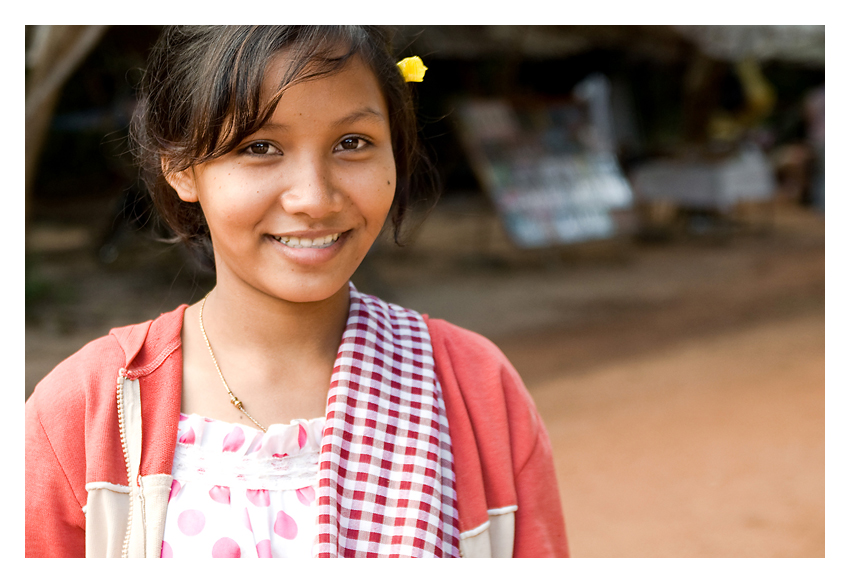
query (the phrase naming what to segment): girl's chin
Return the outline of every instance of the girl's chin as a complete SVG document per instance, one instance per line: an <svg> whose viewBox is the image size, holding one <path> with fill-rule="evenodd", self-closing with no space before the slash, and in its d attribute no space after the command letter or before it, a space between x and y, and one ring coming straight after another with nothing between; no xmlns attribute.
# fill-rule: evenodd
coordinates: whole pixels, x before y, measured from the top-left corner
<svg viewBox="0 0 850 583"><path fill-rule="evenodd" d="M332 303L343 296L347 299L348 287L348 278L338 286L334 284L312 287L301 288L290 293L283 293L279 297L291 303L298 304L309 304Z"/></svg>
<svg viewBox="0 0 850 583"><path fill-rule="evenodd" d="M350 277L345 273L322 274L324 275L289 273L284 281L268 281L254 288L268 298L292 304L331 304L347 302L348 294L348 286Z"/></svg>

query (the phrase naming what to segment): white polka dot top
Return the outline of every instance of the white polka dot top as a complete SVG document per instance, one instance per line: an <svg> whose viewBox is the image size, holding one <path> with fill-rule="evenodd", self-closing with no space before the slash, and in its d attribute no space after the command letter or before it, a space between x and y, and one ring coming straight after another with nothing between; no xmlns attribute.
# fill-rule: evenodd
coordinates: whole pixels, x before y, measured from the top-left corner
<svg viewBox="0 0 850 583"><path fill-rule="evenodd" d="M172 470L173 483L167 509L161 556L165 558L200 558L209 557L246 558L311 557L317 511L315 501L318 478L318 456L325 419L296 420L287 425L272 424L266 433L245 425L228 423L197 416L180 414L178 437Z"/></svg>

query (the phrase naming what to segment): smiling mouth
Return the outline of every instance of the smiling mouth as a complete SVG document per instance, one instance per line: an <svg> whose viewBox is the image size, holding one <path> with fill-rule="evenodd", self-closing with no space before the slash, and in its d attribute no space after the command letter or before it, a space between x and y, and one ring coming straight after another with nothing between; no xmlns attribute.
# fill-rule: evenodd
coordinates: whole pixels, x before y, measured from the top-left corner
<svg viewBox="0 0 850 583"><path fill-rule="evenodd" d="M329 247L337 241L342 233L335 233L326 236L314 238L290 236L281 236L283 237L271 236L276 240L288 247L295 248L301 248L320 249Z"/></svg>

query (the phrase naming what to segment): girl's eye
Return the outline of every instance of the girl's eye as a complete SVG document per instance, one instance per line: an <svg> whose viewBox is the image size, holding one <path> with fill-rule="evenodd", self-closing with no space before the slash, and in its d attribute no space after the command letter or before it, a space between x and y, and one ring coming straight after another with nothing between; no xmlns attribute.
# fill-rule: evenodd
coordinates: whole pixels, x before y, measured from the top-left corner
<svg viewBox="0 0 850 583"><path fill-rule="evenodd" d="M361 149L369 143L365 139L358 137L354 136L350 136L345 138L341 140L336 150L345 150L349 151Z"/></svg>
<svg viewBox="0 0 850 583"><path fill-rule="evenodd" d="M245 151L250 154L260 156L277 153L279 151L273 145L267 142L256 142L251 144L246 147Z"/></svg>

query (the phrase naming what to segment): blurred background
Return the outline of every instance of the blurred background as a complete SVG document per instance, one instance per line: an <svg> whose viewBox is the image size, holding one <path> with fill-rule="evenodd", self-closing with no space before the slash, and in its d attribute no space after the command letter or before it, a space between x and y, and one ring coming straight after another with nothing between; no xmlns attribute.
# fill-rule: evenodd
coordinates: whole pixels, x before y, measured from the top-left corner
<svg viewBox="0 0 850 583"><path fill-rule="evenodd" d="M401 26L393 39L399 57L421 55L429 71L416 89L424 137L443 181L440 202L417 209L404 248L380 239L354 278L361 290L476 331L497 342L522 375L550 431L572 554L581 557L824 557L824 239L825 31L824 26ZM163 243L126 145L127 130L146 53L160 31L156 26L26 26L26 396L58 362L113 327L143 321L203 297L215 278L180 248Z"/></svg>

